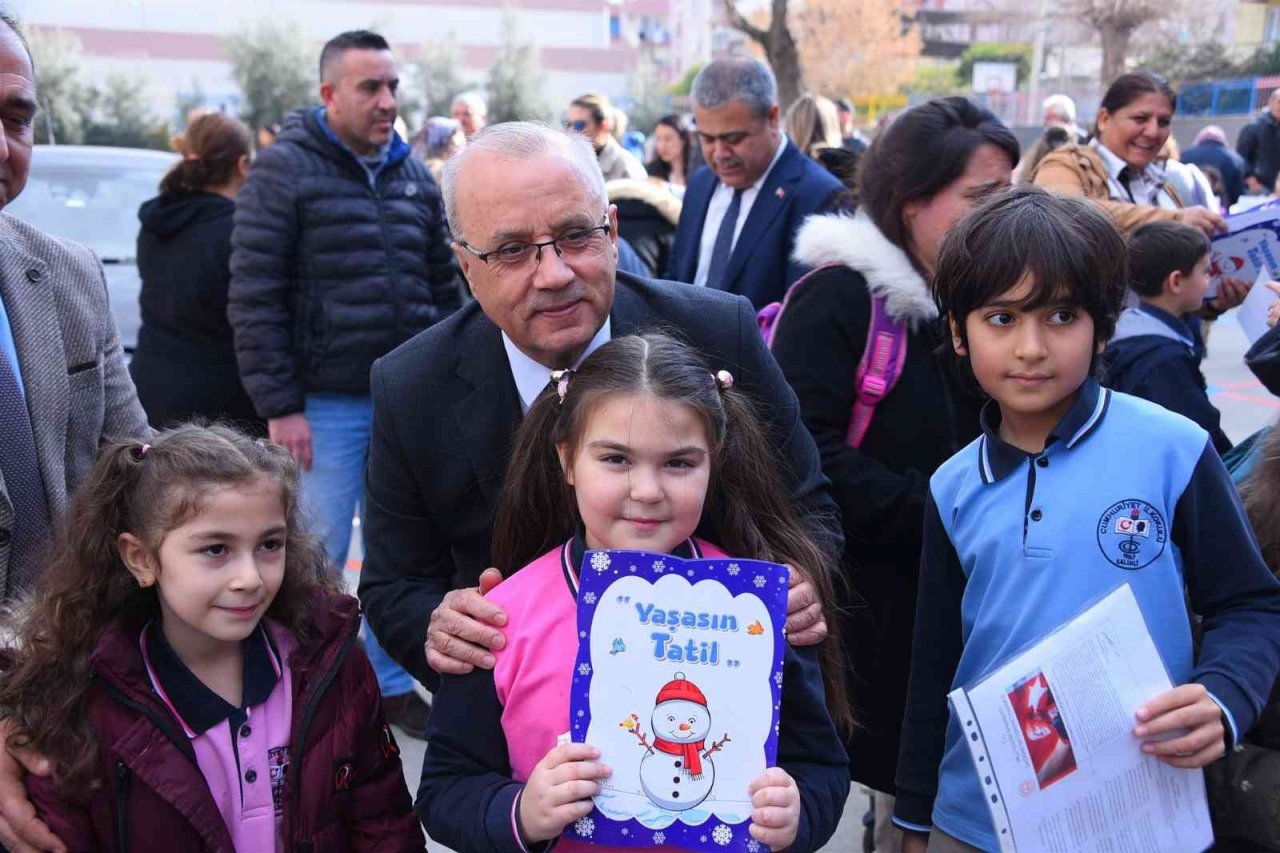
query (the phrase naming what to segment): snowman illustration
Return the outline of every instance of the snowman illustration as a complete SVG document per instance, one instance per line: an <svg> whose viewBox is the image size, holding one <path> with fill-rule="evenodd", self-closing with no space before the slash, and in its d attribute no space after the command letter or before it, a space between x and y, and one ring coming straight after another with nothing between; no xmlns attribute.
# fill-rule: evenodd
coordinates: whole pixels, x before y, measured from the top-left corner
<svg viewBox="0 0 1280 853"><path fill-rule="evenodd" d="M705 695L693 682L686 680L683 673L677 672L674 679L662 687L657 696L651 720L654 741L646 744L642 734L636 733L647 752L641 762L640 773L642 787L648 798L668 811L683 811L694 807L707 798L714 784L715 768L709 757L731 740L727 735L707 749L705 743L712 724Z"/></svg>

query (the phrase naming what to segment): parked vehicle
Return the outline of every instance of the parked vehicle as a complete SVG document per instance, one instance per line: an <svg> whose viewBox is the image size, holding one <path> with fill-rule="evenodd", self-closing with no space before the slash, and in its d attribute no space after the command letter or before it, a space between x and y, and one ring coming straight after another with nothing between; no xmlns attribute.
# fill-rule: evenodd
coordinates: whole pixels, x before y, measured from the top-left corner
<svg viewBox="0 0 1280 853"><path fill-rule="evenodd" d="M17 200L5 207L5 212L50 234L84 244L96 252L104 265L111 306L125 351L132 352L140 323L139 300L140 280L136 263L136 243L139 227L137 215L140 204L157 194L160 180L176 160L178 155L160 151L92 146L38 146L34 148L27 186Z"/></svg>

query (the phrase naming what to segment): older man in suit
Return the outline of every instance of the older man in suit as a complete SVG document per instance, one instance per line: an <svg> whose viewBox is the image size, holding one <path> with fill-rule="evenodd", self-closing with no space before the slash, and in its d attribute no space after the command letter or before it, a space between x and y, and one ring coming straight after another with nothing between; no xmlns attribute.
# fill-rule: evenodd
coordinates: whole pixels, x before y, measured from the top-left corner
<svg viewBox="0 0 1280 853"><path fill-rule="evenodd" d="M778 453L816 537L836 548L842 534L813 441L799 420L797 401L757 333L752 306L741 297L616 273L617 221L591 148L585 141L533 124L515 123L488 127L445 167L444 196L457 257L477 300L376 362L372 374L374 421L367 475L366 555L359 592L369 620L385 649L423 683L438 684L436 672L459 673L494 664L490 649L501 646L493 628L506 618L475 589L490 560L492 525L516 426L556 369L574 366L613 336L659 326L676 329L759 400ZM791 641L816 643L826 632L811 584L792 589ZM808 572L833 571L834 565L801 567ZM496 573L489 569L481 586L491 587Z"/></svg>
<svg viewBox="0 0 1280 853"><path fill-rule="evenodd" d="M109 438L147 438L150 430L123 362L122 351L110 311L102 266L88 249L44 234L4 213L0 213L0 582L6 600L30 589L39 575L50 528L67 508L68 496L91 469L99 444ZM0 209L16 198L25 187L31 155L37 99L31 58L13 20L0 13ZM12 851L61 849L56 839L38 819L23 792L18 765L6 750L0 750L0 843ZM27 756L32 769L48 770L38 757Z"/></svg>
<svg viewBox="0 0 1280 853"><path fill-rule="evenodd" d="M51 525L66 509L67 498L92 466L99 444L107 437L146 437L150 432L125 367L115 325L110 313L102 267L87 248L50 237L6 214L0 214L0 399L0 573L6 599L31 587L40 573L40 556ZM0 111L4 117L0 167L0 207L15 199L25 186L32 149L36 103L34 77L29 56L12 22L0 27Z"/></svg>
<svg viewBox="0 0 1280 853"><path fill-rule="evenodd" d="M780 128L775 79L767 66L751 57L715 60L696 75L692 92L699 140L706 164L689 178L671 257L670 277L677 280L746 296L757 309L782 298L788 288L806 269L791 258L794 236L807 216L826 207L844 188L838 180L786 139Z"/></svg>

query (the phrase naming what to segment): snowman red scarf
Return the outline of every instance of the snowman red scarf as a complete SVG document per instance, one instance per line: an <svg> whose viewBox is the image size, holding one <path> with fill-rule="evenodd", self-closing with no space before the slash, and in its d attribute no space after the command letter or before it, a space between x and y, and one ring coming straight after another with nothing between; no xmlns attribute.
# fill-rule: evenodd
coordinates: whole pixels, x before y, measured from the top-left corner
<svg viewBox="0 0 1280 853"><path fill-rule="evenodd" d="M705 740L688 743L681 743L665 740L656 735L652 746L664 753L682 756L684 768L694 780L700 779L702 774L701 759L701 751L705 745Z"/></svg>
<svg viewBox="0 0 1280 853"><path fill-rule="evenodd" d="M702 776L702 751L706 740L683 743L666 740L659 737L655 729L653 746L663 753L682 756L684 770L695 780ZM655 708L668 701L688 701L707 707L707 700L701 690L693 683L685 679L683 673L677 672L674 680L670 681L659 691L655 703Z"/></svg>

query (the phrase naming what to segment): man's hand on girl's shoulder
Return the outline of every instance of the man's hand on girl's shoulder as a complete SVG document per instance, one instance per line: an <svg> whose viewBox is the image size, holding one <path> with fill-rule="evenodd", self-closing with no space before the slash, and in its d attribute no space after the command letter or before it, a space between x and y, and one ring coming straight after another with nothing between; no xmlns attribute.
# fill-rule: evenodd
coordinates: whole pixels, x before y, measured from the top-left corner
<svg viewBox="0 0 1280 853"><path fill-rule="evenodd" d="M821 600L816 587L801 570L788 566L789 574L786 629L788 642L794 646L806 646L817 645L827 638L829 632L824 613L824 604Z"/></svg>
<svg viewBox="0 0 1280 853"><path fill-rule="evenodd" d="M30 800L23 778L24 772L47 777L53 770L47 758L28 750L13 751L0 745L0 842L10 853L66 853L66 847L38 816L35 807ZM6 743L13 730L12 720L4 719L0 721L0 744Z"/></svg>
<svg viewBox="0 0 1280 853"><path fill-rule="evenodd" d="M1193 683L1177 687L1158 696L1140 706L1136 713L1138 723L1133 733L1143 741L1143 752L1175 767L1192 769L1204 767L1225 755L1223 712L1203 685ZM1179 736L1166 738L1170 733L1185 732Z"/></svg>
<svg viewBox="0 0 1280 853"><path fill-rule="evenodd" d="M475 667L492 670L496 660L490 652L501 649L505 643L505 638L499 629L507 625L507 616L501 608L483 597L502 581L501 573L495 568L488 568L480 575L478 587L450 591L431 615L425 645L426 658L429 666L439 674L462 675L472 672Z"/></svg>

